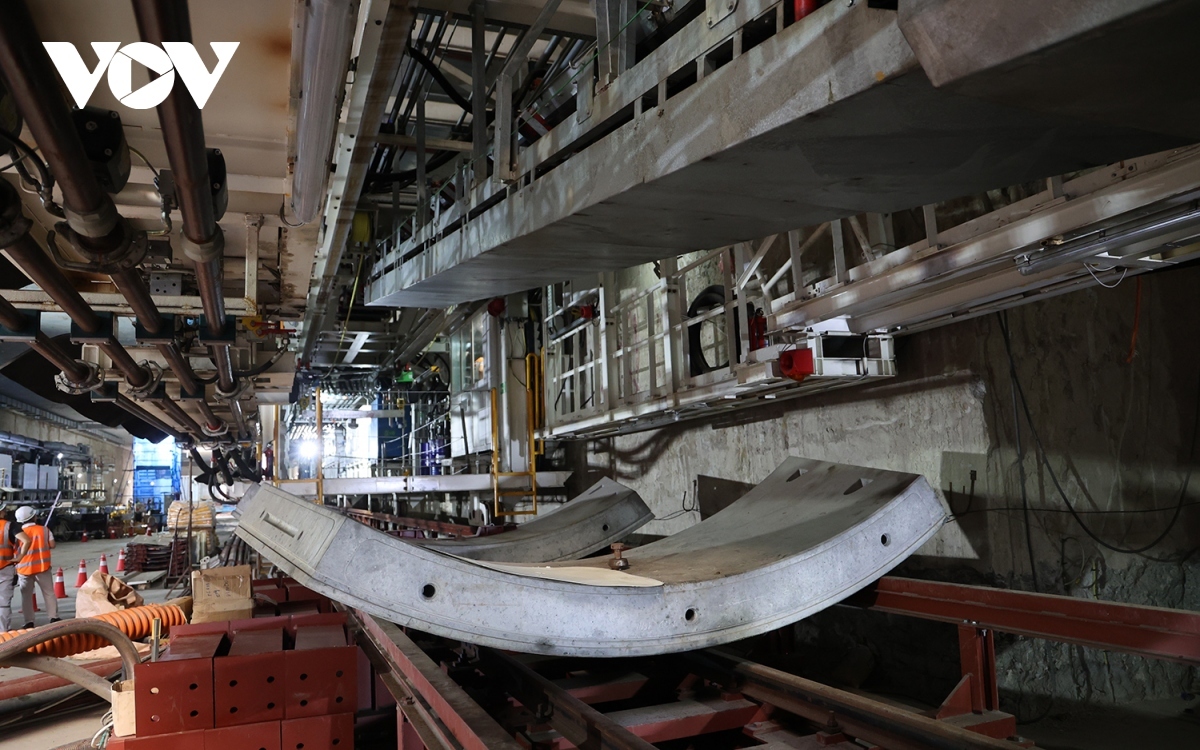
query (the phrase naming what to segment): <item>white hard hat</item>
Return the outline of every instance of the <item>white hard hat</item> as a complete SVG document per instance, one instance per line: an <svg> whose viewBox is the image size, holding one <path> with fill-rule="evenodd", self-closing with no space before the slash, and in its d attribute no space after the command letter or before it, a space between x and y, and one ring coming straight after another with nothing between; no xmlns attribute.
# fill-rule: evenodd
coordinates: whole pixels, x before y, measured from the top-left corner
<svg viewBox="0 0 1200 750"><path fill-rule="evenodd" d="M15 515L17 523L25 523L34 517L35 513L34 509L28 506L22 506L17 509Z"/></svg>

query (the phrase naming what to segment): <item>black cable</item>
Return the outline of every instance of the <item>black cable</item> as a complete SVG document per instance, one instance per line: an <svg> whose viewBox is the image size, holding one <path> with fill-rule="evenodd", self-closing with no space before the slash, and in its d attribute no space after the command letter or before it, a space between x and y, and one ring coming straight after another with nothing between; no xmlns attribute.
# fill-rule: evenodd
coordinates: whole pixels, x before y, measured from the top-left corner
<svg viewBox="0 0 1200 750"><path fill-rule="evenodd" d="M1017 397L1018 385L1007 320L1007 310L997 313L1003 338L1008 355L1015 437L1024 522L1025 537L1032 579L1035 592L1041 592L1036 569L1035 555L1033 549L1029 502L1027 490L1027 477L1024 465L1024 452L1021 436L1021 431Z"/></svg>
<svg viewBox="0 0 1200 750"><path fill-rule="evenodd" d="M1174 528L1182 512L1193 469L1197 438L1200 433L1200 373L1198 373L1192 435L1186 458L1188 465L1180 491L1179 498L1170 521L1159 535L1148 544L1135 548L1123 548L1109 543L1098 536L1085 524L1080 514L1068 499L1056 473L1050 465L1048 457L1032 420L1029 407L1019 380L1013 379L1023 409L1026 421L1029 425L1043 465L1046 469L1056 490L1074 519L1087 536L1097 544L1111 551L1123 554L1140 554L1156 546L1164 540ZM1008 350L1010 364L1015 370L1011 350ZM1188 558L1196 552L1194 550L1188 553Z"/></svg>
<svg viewBox="0 0 1200 750"><path fill-rule="evenodd" d="M53 187L54 181L46 165L37 155L35 151L18 137L0 128L0 139L6 142L14 149L22 154L22 160L27 159L32 161L40 176L40 180L34 181L40 193L43 188Z"/></svg>
<svg viewBox="0 0 1200 750"><path fill-rule="evenodd" d="M452 83L448 80L435 63L415 46L410 43L407 51L410 57L427 70L431 77L451 100L467 113L471 113L472 105Z"/></svg>

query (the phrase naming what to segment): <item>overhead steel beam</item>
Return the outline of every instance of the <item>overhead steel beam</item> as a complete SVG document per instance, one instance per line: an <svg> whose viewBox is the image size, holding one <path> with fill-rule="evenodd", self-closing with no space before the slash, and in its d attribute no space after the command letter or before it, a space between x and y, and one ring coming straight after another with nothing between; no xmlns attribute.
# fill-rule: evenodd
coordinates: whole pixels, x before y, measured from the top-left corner
<svg viewBox="0 0 1200 750"><path fill-rule="evenodd" d="M416 15L414 0L364 0L365 8L361 15L365 22L358 45L357 72L347 100L345 116L338 126L334 149L336 167L329 181L329 199L324 210L325 232L317 252L307 302L303 328L302 360L310 361L329 307L336 301L336 295L330 292L338 272L369 165L376 148L376 140L389 98L395 93L400 67Z"/></svg>
<svg viewBox="0 0 1200 750"><path fill-rule="evenodd" d="M260 483L240 500L238 536L309 587L335 599L400 624L469 643L530 653L614 657L669 653L722 644L778 629L834 604L870 583L913 553L941 527L947 510L921 476L791 457L759 485L722 512L675 535L625 553L629 570L611 569L606 558L529 565L473 561L429 549L380 533L329 509ZM514 606L496 607L496 591Z"/></svg>

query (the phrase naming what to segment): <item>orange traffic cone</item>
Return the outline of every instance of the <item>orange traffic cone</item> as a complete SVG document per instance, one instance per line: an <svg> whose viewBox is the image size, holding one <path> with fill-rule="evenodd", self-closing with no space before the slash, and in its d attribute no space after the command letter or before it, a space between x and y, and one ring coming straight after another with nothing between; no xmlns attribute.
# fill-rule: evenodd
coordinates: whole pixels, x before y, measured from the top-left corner
<svg viewBox="0 0 1200 750"><path fill-rule="evenodd" d="M86 561L81 559L78 570L77 579L75 586L75 588L80 588L85 584L88 578L88 575L86 567Z"/></svg>
<svg viewBox="0 0 1200 750"><path fill-rule="evenodd" d="M86 530L82 532L80 541L85 543L89 541L89 537L86 531Z"/></svg>
<svg viewBox="0 0 1200 750"><path fill-rule="evenodd" d="M105 574L109 574L109 570L105 553L100 555L99 572Z"/></svg>
<svg viewBox="0 0 1200 750"><path fill-rule="evenodd" d="M124 547L119 552L117 567L117 572L124 572L126 568L125 567L125 561L126 557Z"/></svg>
<svg viewBox="0 0 1200 750"><path fill-rule="evenodd" d="M64 579L63 569L60 567L57 571L54 578L54 587L55 597L58 599L62 599L67 598Z"/></svg>

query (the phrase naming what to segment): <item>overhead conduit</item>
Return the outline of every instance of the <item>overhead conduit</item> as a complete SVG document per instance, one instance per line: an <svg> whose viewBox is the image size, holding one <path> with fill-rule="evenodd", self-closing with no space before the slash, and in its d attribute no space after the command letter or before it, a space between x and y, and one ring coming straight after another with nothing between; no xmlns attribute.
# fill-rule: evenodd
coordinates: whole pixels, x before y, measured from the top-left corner
<svg viewBox="0 0 1200 750"><path fill-rule="evenodd" d="M224 333L225 316L222 265L224 238L216 219L210 186L202 115L180 77L176 77L172 93L157 107L157 111L170 165L174 176L180 211L183 218L184 252L194 263L208 333L216 338ZM133 7L142 40L160 46L165 42L192 42L187 0L134 0ZM238 438L247 434L245 419L238 397L238 383L234 373L229 344L213 344L210 348L213 361L217 369L219 396L228 400Z"/></svg>
<svg viewBox="0 0 1200 750"><path fill-rule="evenodd" d="M45 159L51 168L63 193L67 227L58 227L72 239L76 249L91 260L108 263L106 269L145 330L153 335L162 331L164 322L137 267L115 264L130 248L135 234L90 170L83 147L74 129L67 106L60 96L46 95L60 87L25 4L20 0L0 4L0 70ZM27 233L23 232L5 248L22 270L68 313L79 328L89 334L101 330L101 320ZM99 345L135 389L151 385L151 374L136 363L114 336ZM221 434L225 427L206 403L200 402L206 425L204 430L172 400L158 399L160 405L195 436ZM175 342L159 344L158 349L185 389L194 394L200 387L195 374ZM229 374L222 382L232 384L232 372L228 357L227 346L223 358L217 356L218 375ZM72 372L66 375L75 384ZM205 298L206 315L210 306Z"/></svg>

